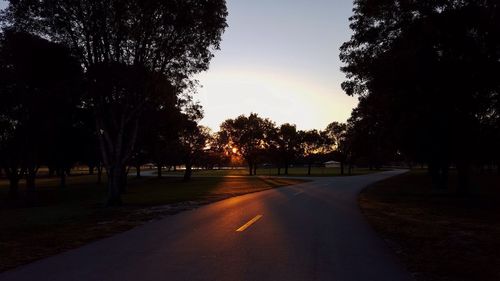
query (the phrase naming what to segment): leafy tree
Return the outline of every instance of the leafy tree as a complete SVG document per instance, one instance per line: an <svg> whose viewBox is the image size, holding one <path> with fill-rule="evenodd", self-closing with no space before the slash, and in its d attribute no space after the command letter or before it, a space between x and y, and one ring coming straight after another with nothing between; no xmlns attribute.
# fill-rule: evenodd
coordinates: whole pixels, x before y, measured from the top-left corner
<svg viewBox="0 0 500 281"><path fill-rule="evenodd" d="M343 123L336 122L332 122L326 127L325 131L326 137L331 141L327 142L335 145L332 153L335 157L335 159L339 161L341 170L341 175L344 175L344 167L348 157L348 150L349 144L348 146L347 131L347 124Z"/></svg>
<svg viewBox="0 0 500 281"><path fill-rule="evenodd" d="M269 147L270 139L275 127L273 122L268 119L264 119L253 113L248 116L241 115L234 119L229 119L223 122L220 127L221 132L221 137L225 138L229 147L236 150L245 160L247 162L249 170L249 175L255 175L258 162L262 155L262 152Z"/></svg>
<svg viewBox="0 0 500 281"><path fill-rule="evenodd" d="M81 163L87 165L89 170L89 174L92 175L97 171L97 182L101 184L102 176L102 163L100 150L99 139L95 127L95 120L93 116L93 112L87 108L80 108L75 112L76 116L76 121L74 125L78 134L77 141L76 151L78 155L77 158Z"/></svg>
<svg viewBox="0 0 500 281"><path fill-rule="evenodd" d="M228 155L233 152L227 151L227 144L224 140L219 133L212 133L208 139L208 145L203 162L203 166L207 169L213 169L215 166L219 169L230 164L231 157Z"/></svg>
<svg viewBox="0 0 500 281"><path fill-rule="evenodd" d="M187 121L181 132L180 137L180 141L182 149L183 161L186 167L184 176L184 180L186 181L191 179L193 165L200 162L205 152L210 135L210 130L206 127L198 125L193 121Z"/></svg>
<svg viewBox="0 0 500 281"><path fill-rule="evenodd" d="M476 155L463 147L474 147L482 141L479 137L481 125L486 120L495 120L498 115L499 82L496 78L500 72L499 55L500 42L499 7L497 1L416 1L404 2L393 0L386 1L358 0L355 4L354 14L351 20L351 27L354 31L353 38L341 47L341 59L347 64L343 69L348 79L342 86L349 95L360 95L360 105L354 113L353 123L358 130L366 129L377 146L375 151L376 157L400 152L416 161L425 161L429 163L430 172L436 187L444 188L450 164L455 164L459 177L460 189L466 191L468 170ZM464 132L468 132L469 138L463 138Z"/></svg>
<svg viewBox="0 0 500 281"><path fill-rule="evenodd" d="M324 139L321 135L317 130L311 130L307 131L300 131L299 135L301 139L301 150L306 161L308 166L308 170L307 175L311 175L311 168L313 163L319 159L319 155L324 143Z"/></svg>
<svg viewBox="0 0 500 281"><path fill-rule="evenodd" d="M80 102L81 95L78 90L81 85L81 68L78 62L67 48L30 34L7 29L3 32L0 48L0 98L2 102L0 113L0 123L3 127L0 139L0 161L10 181L10 193L12 197L17 196L17 188L20 177L26 173L27 187L29 191L33 191L35 187L35 179L39 165L56 160L59 165L69 165L70 160L62 158L62 154L71 155L72 130L74 117L73 111Z"/></svg>
<svg viewBox="0 0 500 281"><path fill-rule="evenodd" d="M179 93L192 85L189 79L193 74L207 70L214 49L218 49L222 34L226 26L225 18L227 14L225 0L198 1L194 0L173 0L169 1L157 0L146 1L128 0L86 1L45 0L39 1L11 1L5 19L15 28L23 29L42 34L54 41L66 44L77 54L85 68L90 85L87 105L94 110L103 161L108 173L108 206L121 204L120 191L124 182L125 165L133 154L140 126L140 119L146 108L151 104L156 104L164 98L164 94L172 91Z"/></svg>
<svg viewBox="0 0 500 281"><path fill-rule="evenodd" d="M293 160L297 157L300 152L300 137L295 125L284 123L277 129L273 138L273 142L276 148L278 157L278 174L280 174L281 163L285 169L284 174L288 176L288 169Z"/></svg>

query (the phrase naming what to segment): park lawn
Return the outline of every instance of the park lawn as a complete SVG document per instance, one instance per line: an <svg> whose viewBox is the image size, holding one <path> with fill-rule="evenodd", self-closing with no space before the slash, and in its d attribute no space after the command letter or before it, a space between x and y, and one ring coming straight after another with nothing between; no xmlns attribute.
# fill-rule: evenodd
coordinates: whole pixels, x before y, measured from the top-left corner
<svg viewBox="0 0 500 281"><path fill-rule="evenodd" d="M188 182L176 177L164 178L130 178L127 193L123 196L124 206L116 208L105 208L106 184L96 184L96 176L68 176L68 187L64 189L58 188L58 179L40 179L37 183L36 196L28 206L24 197L15 202L7 200L7 182L0 179L0 272L11 268L79 246L91 241L124 231L150 220L196 207L200 205L235 196L303 182L300 180L251 177L226 178L222 177L197 177ZM24 187L21 183L21 192L24 193Z"/></svg>
<svg viewBox="0 0 500 281"><path fill-rule="evenodd" d="M204 170L193 170L193 176L248 176L248 169L236 168L238 169ZM340 172L340 168L312 167L311 170L311 177L323 177L342 176ZM306 177L308 171L307 167L290 167L288 172L288 176L295 177ZM384 169L375 170L371 170L367 168L357 168L353 169L351 175L347 175L347 168L346 166L344 176L350 176L361 175L383 171ZM272 168L265 167L257 169L257 175L268 176L278 176L278 169L273 167ZM183 175L183 170L173 171L169 171L164 170L165 175ZM284 169L282 167L280 176L284 176Z"/></svg>
<svg viewBox="0 0 500 281"><path fill-rule="evenodd" d="M411 272L415 274L417 280L436 281L487 281L500 280L500 200L500 176L495 174L477 175L472 178L472 190L469 196L459 196L453 191L445 194L432 192L430 179L425 171L414 171L376 183L361 193L359 200L362 211L370 223L392 247ZM450 190L456 189L456 182L453 174L450 180Z"/></svg>

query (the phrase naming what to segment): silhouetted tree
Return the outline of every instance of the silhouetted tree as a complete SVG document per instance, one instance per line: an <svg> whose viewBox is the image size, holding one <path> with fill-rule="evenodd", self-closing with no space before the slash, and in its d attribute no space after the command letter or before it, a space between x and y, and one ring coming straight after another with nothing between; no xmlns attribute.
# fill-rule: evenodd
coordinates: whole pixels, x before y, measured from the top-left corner
<svg viewBox="0 0 500 281"><path fill-rule="evenodd" d="M0 98L2 105L0 113L0 124L2 124L1 149L0 161L10 181L10 193L13 198L17 195L17 187L20 176L26 174L27 189L32 192L35 187L35 180L38 169L42 164L53 161L60 165L70 165L72 136L74 136L73 125L74 117L73 112L81 100L81 68L79 63L71 54L67 48L30 34L7 29L2 35L0 50Z"/></svg>
<svg viewBox="0 0 500 281"><path fill-rule="evenodd" d="M193 165L198 164L202 158L204 154L207 147L207 143L210 136L210 130L206 127L198 125L193 121L188 120L180 133L180 142L182 150L183 162L185 166L184 180L186 181L191 179L192 173L192 169Z"/></svg>
<svg viewBox="0 0 500 281"><path fill-rule="evenodd" d="M356 129L369 135L376 145L375 158L400 152L416 161L427 161L436 187L445 188L449 166L453 163L457 167L460 189L466 192L468 170L476 155L472 150L463 148L477 146L480 141L480 128L485 119L496 119L498 115L499 82L497 78L500 71L499 56L500 40L499 7L497 1L416 1L403 3L395 0L388 1L358 0L355 4L354 14L351 20L351 27L354 31L353 38L341 47L341 59L347 65L343 69L349 80L343 83L343 88L349 95L360 95L360 103L352 118ZM464 138L464 131L470 137Z"/></svg>
<svg viewBox="0 0 500 281"><path fill-rule="evenodd" d="M271 135L275 127L273 122L268 119L264 119L253 113L247 117L243 115L240 116L235 119L228 119L221 124L220 129L230 148L236 148L238 153L244 158L248 165L249 171L249 175L255 175L259 159L262 155L262 151L268 148Z"/></svg>
<svg viewBox="0 0 500 281"><path fill-rule="evenodd" d="M124 182L125 166L133 153L140 125L140 118L148 105L158 103L163 97L163 93L171 91L179 93L190 86L189 78L194 74L208 69L209 62L212 57L212 50L218 49L222 33L226 26L225 18L227 14L225 0L196 1L192 0L180 0L164 1L160 0L144 1L131 0L115 1L76 0L78 1L53 0L33 1L11 1L7 11L7 19L14 28L20 28L43 34L51 39L69 45L79 57L87 72L90 85L87 105L95 111L96 125L101 145L102 158L108 173L108 205L121 205L120 191Z"/></svg>
<svg viewBox="0 0 500 281"><path fill-rule="evenodd" d="M276 148L278 159L278 175L282 164L285 170L283 174L288 175L288 169L290 165L296 158L300 153L300 144L301 142L300 137L295 125L285 123L276 129L275 133L272 139L274 144Z"/></svg>
<svg viewBox="0 0 500 281"><path fill-rule="evenodd" d="M317 130L310 130L308 131L302 131L299 133L301 140L301 148L304 158L307 163L308 168L307 175L311 175L311 168L314 162L318 161L319 157L318 156L321 152L322 147L324 144L324 140L321 135Z"/></svg>
<svg viewBox="0 0 500 281"><path fill-rule="evenodd" d="M340 161L340 171L341 175L344 175L344 167L348 157L348 150L349 144L348 146L347 129L347 124L337 122L333 122L328 125L324 131L327 138L331 141L327 142L334 145L333 150L331 154L334 156L334 159Z"/></svg>
<svg viewBox="0 0 500 281"><path fill-rule="evenodd" d="M216 166L219 169L230 164L231 157L229 155L230 151L227 151L227 143L221 137L219 133L212 133L209 137L208 141L208 145L203 162L203 166L208 169L212 169Z"/></svg>

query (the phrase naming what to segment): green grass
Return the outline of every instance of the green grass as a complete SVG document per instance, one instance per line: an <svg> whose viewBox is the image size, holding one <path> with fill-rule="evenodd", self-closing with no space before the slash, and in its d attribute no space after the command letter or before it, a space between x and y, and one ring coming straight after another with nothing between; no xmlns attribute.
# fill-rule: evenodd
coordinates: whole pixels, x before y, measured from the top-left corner
<svg viewBox="0 0 500 281"><path fill-rule="evenodd" d="M471 281L475 280L488 281L500 280L500 239L500 176L496 174L475 175L472 179L471 192L468 196L459 196L455 191L457 184L454 172L450 174L449 193L436 193L431 188L431 181L425 171L419 170L379 182L365 190L360 196L360 206L371 224L387 240L410 270L416 274L418 280L445 281Z"/></svg>
<svg viewBox="0 0 500 281"><path fill-rule="evenodd" d="M234 169L212 170L194 170L193 173L194 176L213 176L217 177L224 176L248 176L248 169L236 168ZM339 168L312 167L310 176L314 177L333 176L342 176ZM307 176L308 167L290 167L289 170L288 176L297 177ZM278 168L267 168L265 167L257 169L257 175L268 176L278 176ZM384 170L370 170L366 168L356 168L352 170L351 175L360 175L379 172ZM184 171L169 171L164 170L165 175L182 175ZM284 176L284 169L282 167L280 176ZM347 168L346 166L344 176L349 176L347 173Z"/></svg>
<svg viewBox="0 0 500 281"><path fill-rule="evenodd" d="M188 182L176 177L158 179L154 178L130 178L127 192L123 197L125 206L117 208L105 208L106 184L96 184L96 176L74 176L67 179L68 188L58 189L58 179L41 179L37 181L36 197L30 197L30 204L24 196L15 201L7 200L8 182L0 179L0 271L4 270L69 249L74 248L93 240L126 230L155 218L171 214L203 204L239 195L302 182L300 180L253 177L197 177ZM191 202L181 204L176 208L150 208L170 204L174 204L187 201ZM21 183L21 194L25 194L24 183Z"/></svg>

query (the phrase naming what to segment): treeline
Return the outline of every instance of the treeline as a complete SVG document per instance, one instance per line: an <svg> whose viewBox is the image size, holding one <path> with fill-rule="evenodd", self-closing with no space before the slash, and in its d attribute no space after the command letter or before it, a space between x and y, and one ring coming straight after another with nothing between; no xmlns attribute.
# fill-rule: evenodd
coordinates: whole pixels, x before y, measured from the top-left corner
<svg viewBox="0 0 500 281"><path fill-rule="evenodd" d="M474 1L463 1L447 0L441 1L357 0L350 25L355 34L341 47L341 58L345 65L343 69L348 79L342 86L349 95L359 95L359 106L355 109L349 122L352 129L351 143L356 149L376 162L386 162L398 155L410 163L428 165L435 188L446 189L450 167L456 168L460 192L467 192L469 185L469 176L473 170L486 171L496 169L500 172L500 56L500 6L496 0Z"/></svg>
<svg viewBox="0 0 500 281"><path fill-rule="evenodd" d="M340 163L341 175L351 171L353 163L348 152L345 148L347 127L344 123L333 122L323 130L298 130L294 124L286 123L278 126L272 121L266 118L261 118L256 113L248 116L242 115L234 119L228 119L221 124L220 130L216 135L217 142L227 156L233 153L242 157L247 165L249 175L256 175L258 166L265 164L271 164L277 168L277 174L288 175L288 169L293 164L301 163L307 165L308 169L307 175L311 175L311 166L331 160L336 160ZM350 167L348 171L344 171L345 165Z"/></svg>
<svg viewBox="0 0 500 281"><path fill-rule="evenodd" d="M125 190L128 166L143 154L151 154L150 159L170 153L185 155L193 152L197 140L192 138L201 130L196 123L202 115L201 108L191 100L196 81L192 79L194 74L207 70L214 51L218 49L226 24L227 8L224 0L192 1L138 1L134 0L114 1L77 1L42 1L12 1L0 15L1 36L0 43L0 165L10 181L10 196L17 196L19 179L25 176L28 194L33 193L39 167L46 166L61 177L61 186L71 167L77 162L86 163L91 170L104 168L107 174L108 194L107 205L121 205L121 195Z"/></svg>

